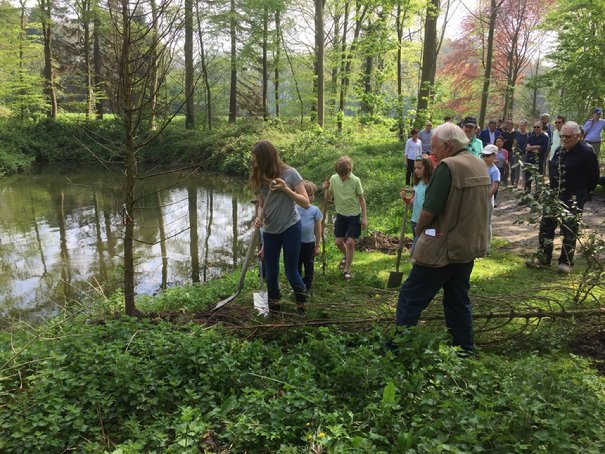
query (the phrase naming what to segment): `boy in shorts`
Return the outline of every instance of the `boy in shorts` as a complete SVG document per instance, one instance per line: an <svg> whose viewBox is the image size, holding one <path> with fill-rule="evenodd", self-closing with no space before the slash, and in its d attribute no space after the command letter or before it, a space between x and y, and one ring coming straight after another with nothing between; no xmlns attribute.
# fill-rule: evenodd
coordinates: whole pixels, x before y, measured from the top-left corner
<svg viewBox="0 0 605 454"><path fill-rule="evenodd" d="M361 235L361 229L367 229L366 206L361 180L352 173L353 161L347 156L341 156L335 163L336 174L332 175L329 180L323 183L324 193L326 200L334 199L335 207L337 214L334 226L335 244L344 255L338 267L343 271L343 278L348 281L352 276L350 271L354 253L356 239Z"/></svg>

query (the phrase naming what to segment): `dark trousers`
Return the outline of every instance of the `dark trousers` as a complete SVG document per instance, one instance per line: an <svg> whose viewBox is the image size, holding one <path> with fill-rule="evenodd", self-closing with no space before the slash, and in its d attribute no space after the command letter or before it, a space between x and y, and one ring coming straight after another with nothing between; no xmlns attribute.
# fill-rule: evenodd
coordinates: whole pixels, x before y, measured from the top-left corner
<svg viewBox="0 0 605 454"><path fill-rule="evenodd" d="M563 216L561 224L561 231L563 238L561 252L558 260L558 264L563 263L572 266L579 226L579 219L583 208L585 197L573 202L567 200L566 205L569 209L569 215ZM559 220L554 217L544 216L540 222L539 235L539 253L545 263L551 263L553 252L553 243L556 229L559 224Z"/></svg>
<svg viewBox="0 0 605 454"><path fill-rule="evenodd" d="M295 293L303 293L305 290L305 285L298 271L297 265L300 252L302 230L300 221L278 234L271 234L263 231L264 259L268 295L269 299L278 299L282 297L279 289L280 255L282 249L286 277Z"/></svg>
<svg viewBox="0 0 605 454"><path fill-rule="evenodd" d="M468 294L470 287L470 276L474 265L474 261L466 263L452 264L438 268L430 268L415 264L400 291L397 305L396 322L397 326L416 326L421 314L442 287L443 289L443 298L442 302L447 326L449 331L453 338L453 344L469 352L474 351L472 308Z"/></svg>
<svg viewBox="0 0 605 454"><path fill-rule="evenodd" d="M314 277L314 259L315 241L310 243L301 243L300 253L299 257L298 266L299 273L302 277L304 283L305 283L307 291L311 289ZM304 269L304 277L303 274L303 267Z"/></svg>
<svg viewBox="0 0 605 454"><path fill-rule="evenodd" d="M415 160L407 159L406 174L406 186L409 186L410 184L412 174L413 174Z"/></svg>
<svg viewBox="0 0 605 454"><path fill-rule="evenodd" d="M510 170L510 176L511 184L515 189L517 185L519 180L520 174L520 166L516 165L518 161L521 157L517 157L513 153L512 156L509 160Z"/></svg>
<svg viewBox="0 0 605 454"><path fill-rule="evenodd" d="M535 167L538 163L539 166L539 159L537 155L533 152L529 152L525 154L524 161L525 164L529 164ZM526 168L524 171L524 182L525 180L524 186L526 192L530 192L532 183L531 176L532 178L532 172ZM540 175L542 175L542 169L539 168Z"/></svg>

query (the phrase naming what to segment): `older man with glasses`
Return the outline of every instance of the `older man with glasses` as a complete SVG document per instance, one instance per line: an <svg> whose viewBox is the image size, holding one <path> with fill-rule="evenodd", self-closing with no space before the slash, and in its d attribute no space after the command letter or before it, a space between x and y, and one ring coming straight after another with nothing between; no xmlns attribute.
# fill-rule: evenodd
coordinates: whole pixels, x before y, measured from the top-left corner
<svg viewBox="0 0 605 454"><path fill-rule="evenodd" d="M539 176L544 175L544 167L548 151L549 142L550 142L548 135L542 131L543 123L539 120L533 124L533 133L530 134L528 138L525 150L527 153L525 157L525 164L538 165ZM532 179L531 171L525 169L524 173L525 183L525 192L529 193L531 191Z"/></svg>
<svg viewBox="0 0 605 454"><path fill-rule="evenodd" d="M556 227L560 222L563 241L560 256L558 260L558 270L563 273L570 273L572 268L577 236L579 229L579 222L585 202L589 193L595 188L599 180L599 164L596 154L584 143L580 139L581 130L578 124L574 122L568 122L563 125L560 135L562 146L558 148L549 164L550 188L561 203L555 206L561 209L550 207L548 214L544 214L540 224L538 254L526 264L533 267L548 267L551 263L553 251L553 244Z"/></svg>

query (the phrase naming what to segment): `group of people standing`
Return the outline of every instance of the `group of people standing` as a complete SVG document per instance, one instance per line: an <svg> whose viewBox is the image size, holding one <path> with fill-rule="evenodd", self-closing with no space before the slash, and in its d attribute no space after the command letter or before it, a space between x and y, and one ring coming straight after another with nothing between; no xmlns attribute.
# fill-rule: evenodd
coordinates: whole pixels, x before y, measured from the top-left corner
<svg viewBox="0 0 605 454"><path fill-rule="evenodd" d="M588 195L597 185L599 178L598 152L601 132L605 127L600 107L583 128L559 115L553 128L547 115L534 123L531 134L524 119L514 131L512 121L504 121L500 127L492 120L484 130L478 131L475 117L465 117L460 126L448 121L434 129L429 121L422 131L414 130L405 145L406 187L413 181L413 189L404 188L399 194L406 204L413 205L412 224L414 243L412 250L412 270L399 292L396 314L397 328L416 325L422 312L442 288L446 323L454 342L466 355L474 352L471 302L469 297L470 277L476 258L487 255L490 239L490 216L499 182L509 180L516 188L520 174L516 159L522 159L524 167L535 164L541 177L548 166L549 185L565 208L562 217L545 212L540 226L538 254L527 265L545 267L551 264L555 228L562 221L563 245L559 261L559 271L571 272L580 216ZM263 228L264 258L270 307L278 303L281 296L278 283L280 253L283 249L286 274L302 314L312 283L312 258L319 253L318 244L323 233L318 226L323 214L311 205L315 186L305 182L297 171L283 163L273 145L263 140L253 147L251 184L258 196L259 206L266 206L254 224ZM340 265L345 280L351 279L351 267L356 240L367 226L366 207L361 181L352 173L353 163L346 155L336 161L336 173L323 183L325 198L334 200L337 214L334 227L335 243L343 255ZM531 191L532 174L526 170L524 189ZM307 253L301 255L301 244L308 242ZM304 263L306 279L300 277ZM389 342L388 347L396 349L397 345Z"/></svg>

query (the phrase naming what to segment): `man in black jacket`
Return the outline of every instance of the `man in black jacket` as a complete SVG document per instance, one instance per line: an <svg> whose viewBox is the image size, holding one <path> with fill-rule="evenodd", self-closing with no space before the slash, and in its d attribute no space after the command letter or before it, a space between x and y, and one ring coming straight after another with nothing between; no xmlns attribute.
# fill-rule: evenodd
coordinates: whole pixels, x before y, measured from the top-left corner
<svg viewBox="0 0 605 454"><path fill-rule="evenodd" d="M560 256L558 260L558 271L569 274L573 265L573 258L579 226L579 220L588 194L595 188L599 181L599 163L596 155L580 138L580 128L578 124L570 121L563 125L560 135L562 145L556 150L549 167L550 187L563 205L563 210L552 210L541 219L539 234L539 248L537 256L527 264L533 266L550 266L553 250L553 243L556 227L560 221L563 237L563 243Z"/></svg>

